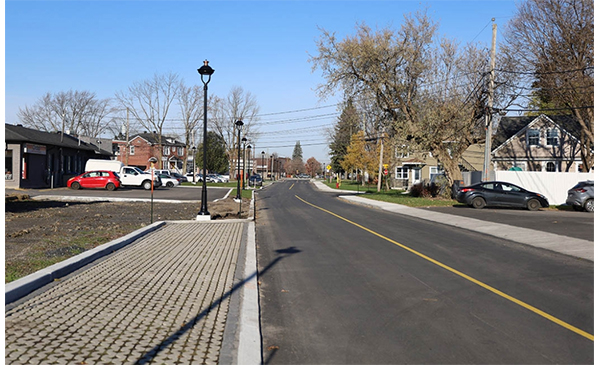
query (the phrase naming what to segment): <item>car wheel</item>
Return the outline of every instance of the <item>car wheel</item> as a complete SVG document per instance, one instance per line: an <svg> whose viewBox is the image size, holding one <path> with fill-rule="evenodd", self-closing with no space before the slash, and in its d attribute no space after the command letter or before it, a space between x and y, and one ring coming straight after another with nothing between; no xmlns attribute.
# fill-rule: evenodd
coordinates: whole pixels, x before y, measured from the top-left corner
<svg viewBox="0 0 600 365"><path fill-rule="evenodd" d="M76 190L80 189L81 186L80 185L78 182L73 182L71 186L72 189Z"/></svg>
<svg viewBox="0 0 600 365"><path fill-rule="evenodd" d="M536 211L540 209L541 208L541 204L539 200L535 199L530 199L527 203L527 209L531 211Z"/></svg>
<svg viewBox="0 0 600 365"><path fill-rule="evenodd" d="M584 207L585 211L589 212L593 212L594 210L594 199L589 199L585 202Z"/></svg>
<svg viewBox="0 0 600 365"><path fill-rule="evenodd" d="M168 188L172 188L174 185L174 183L172 182L167 182L166 185Z"/></svg>
<svg viewBox="0 0 600 365"><path fill-rule="evenodd" d="M146 181L144 181L142 185L145 190L150 190L152 187L152 182L148 180Z"/></svg>
<svg viewBox="0 0 600 365"><path fill-rule="evenodd" d="M116 188L115 184L111 183L109 183L106 185L106 189L110 191L114 191Z"/></svg>
<svg viewBox="0 0 600 365"><path fill-rule="evenodd" d="M474 198L471 204L472 207L476 209L481 209L485 207L486 205L485 199L484 199L481 197L477 197L475 198Z"/></svg>

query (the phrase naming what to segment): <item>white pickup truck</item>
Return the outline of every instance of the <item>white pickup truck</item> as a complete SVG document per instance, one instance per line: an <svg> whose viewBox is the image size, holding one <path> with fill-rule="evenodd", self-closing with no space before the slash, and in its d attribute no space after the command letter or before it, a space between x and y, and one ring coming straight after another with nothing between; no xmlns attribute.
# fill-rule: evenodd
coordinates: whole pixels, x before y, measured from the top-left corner
<svg viewBox="0 0 600 365"><path fill-rule="evenodd" d="M152 177L150 173L146 173L137 167L129 166L124 166L122 162L113 160L90 159L86 162L85 171L106 170L116 172L119 176L122 186L131 186L142 187L147 190L152 189ZM154 188L161 186L161 182L159 176L154 176Z"/></svg>

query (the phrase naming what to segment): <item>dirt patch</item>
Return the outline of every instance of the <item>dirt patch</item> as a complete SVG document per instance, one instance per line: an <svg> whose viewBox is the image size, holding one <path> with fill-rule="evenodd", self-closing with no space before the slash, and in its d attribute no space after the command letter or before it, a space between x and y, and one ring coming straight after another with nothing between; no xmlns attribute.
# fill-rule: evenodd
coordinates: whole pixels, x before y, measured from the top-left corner
<svg viewBox="0 0 600 365"><path fill-rule="evenodd" d="M160 203L154 202L152 206L149 202L72 202L31 200L27 195L6 195L5 204L5 282L12 281L90 249L128 234L153 222L167 220L195 220L200 207L199 203ZM240 204L229 198L215 202L208 202L208 209L212 219L230 219L237 218ZM243 198L241 218L247 218L250 200Z"/></svg>

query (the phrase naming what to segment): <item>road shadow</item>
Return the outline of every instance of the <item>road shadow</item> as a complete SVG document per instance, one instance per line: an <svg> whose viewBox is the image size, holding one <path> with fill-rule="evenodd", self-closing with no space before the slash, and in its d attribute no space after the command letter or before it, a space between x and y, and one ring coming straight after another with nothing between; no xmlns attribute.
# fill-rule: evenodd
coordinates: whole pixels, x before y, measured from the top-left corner
<svg viewBox="0 0 600 365"><path fill-rule="evenodd" d="M276 257L274 260L261 270L257 270L253 274L236 284L227 292L219 298L214 301L200 313L182 326L179 330L168 337L158 344L152 349L140 357L135 363L137 365L149 364L162 351L169 347L169 345L176 341L183 336L189 331L203 318L207 316L210 311L219 306L221 302L229 297L251 280L259 278L273 268L281 260L293 254L303 252L293 247L288 248L275 251L281 256Z"/></svg>

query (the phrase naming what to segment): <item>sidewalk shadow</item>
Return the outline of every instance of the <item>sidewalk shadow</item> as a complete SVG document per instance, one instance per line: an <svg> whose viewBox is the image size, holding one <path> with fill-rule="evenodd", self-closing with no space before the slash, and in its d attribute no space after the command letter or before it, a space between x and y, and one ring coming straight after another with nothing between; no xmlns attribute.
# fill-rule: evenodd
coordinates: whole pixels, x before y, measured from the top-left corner
<svg viewBox="0 0 600 365"><path fill-rule="evenodd" d="M275 266L278 262L292 254L303 252L293 247L274 251L281 255L276 258L261 271L257 271L232 287L233 288L216 300L195 317L189 321L177 331L140 357L135 363L137 365L142 365L153 361L154 357L169 346L172 343L176 341L192 328L213 309L219 305L222 301L229 297L251 280L255 278L259 278Z"/></svg>

